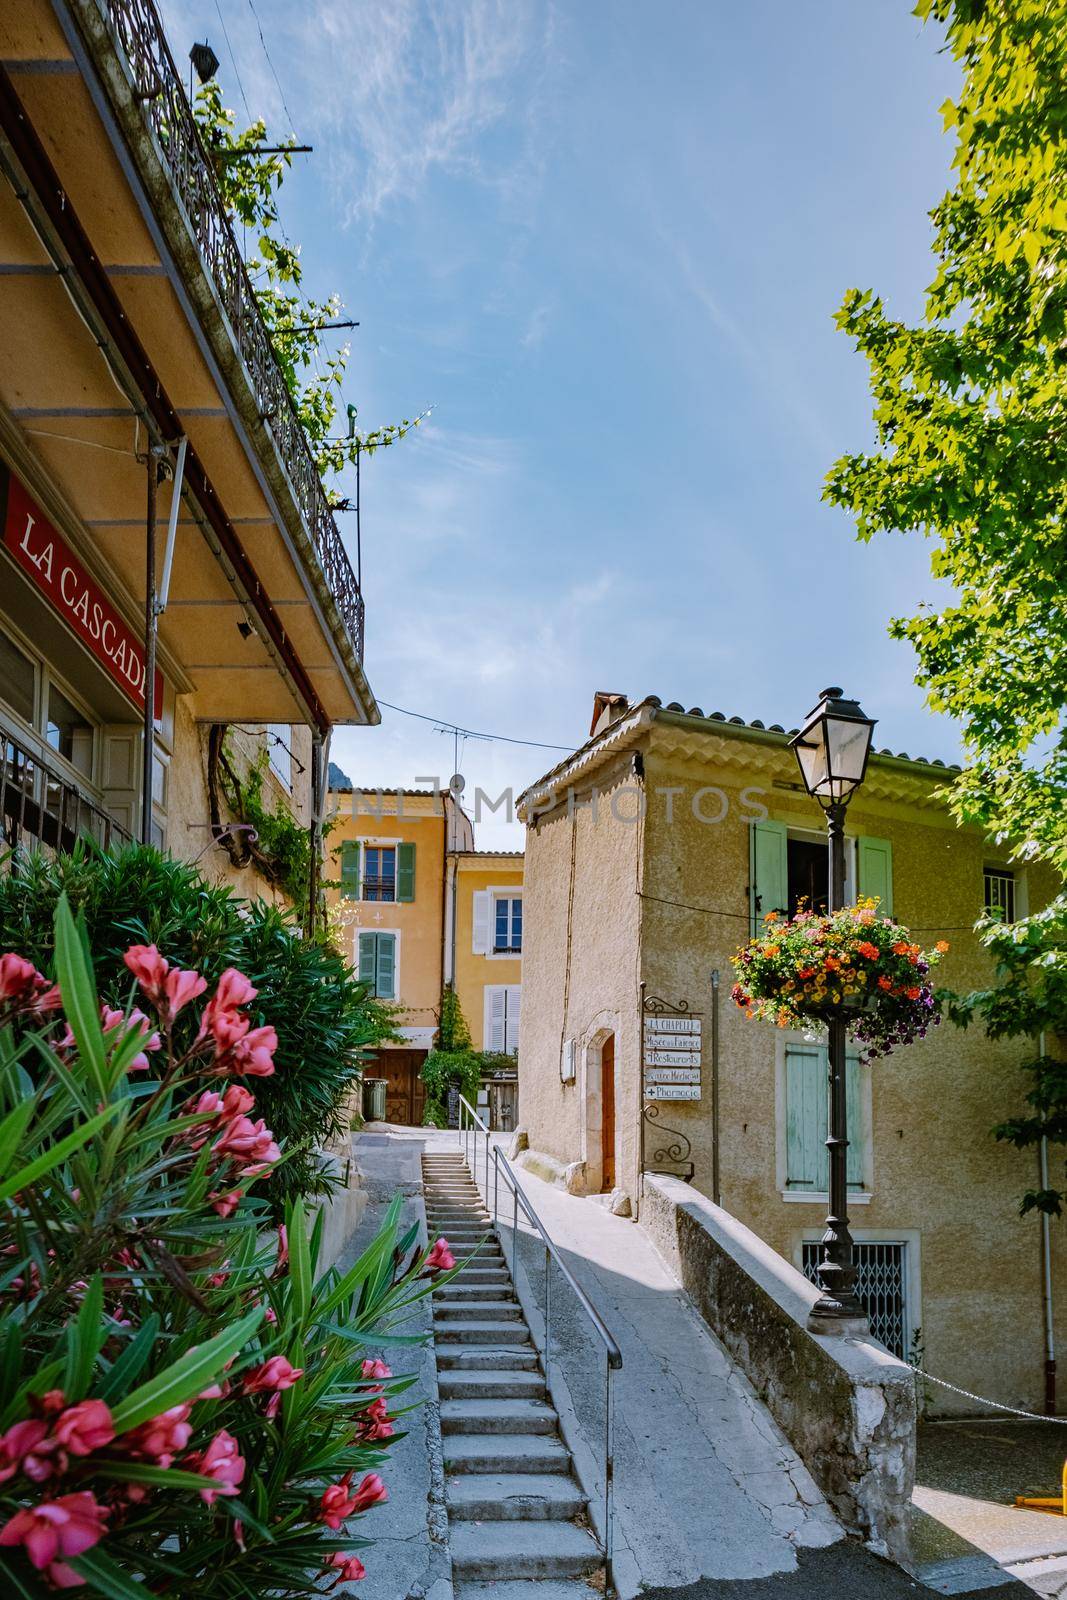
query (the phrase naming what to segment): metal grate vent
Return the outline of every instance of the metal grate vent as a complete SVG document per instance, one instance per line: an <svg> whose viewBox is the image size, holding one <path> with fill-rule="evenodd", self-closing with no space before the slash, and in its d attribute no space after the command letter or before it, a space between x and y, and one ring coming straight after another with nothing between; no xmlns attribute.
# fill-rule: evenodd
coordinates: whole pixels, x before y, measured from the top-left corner
<svg viewBox="0 0 1067 1600"><path fill-rule="evenodd" d="M854 1243L854 1259L857 1269L856 1292L869 1318L872 1334L894 1354L905 1361L908 1357L909 1325L906 1289L906 1243L898 1241L867 1241ZM820 1241L807 1239L803 1244L803 1271L811 1282L818 1284L817 1264L820 1258Z"/></svg>

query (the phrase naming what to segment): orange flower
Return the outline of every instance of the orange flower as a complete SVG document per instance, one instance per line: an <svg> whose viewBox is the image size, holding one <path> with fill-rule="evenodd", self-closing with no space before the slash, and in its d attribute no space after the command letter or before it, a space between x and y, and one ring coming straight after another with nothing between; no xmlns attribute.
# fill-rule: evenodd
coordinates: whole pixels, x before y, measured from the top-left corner
<svg viewBox="0 0 1067 1600"><path fill-rule="evenodd" d="M948 952L950 948L948 941L940 940L936 942L935 948L939 953L943 954Z"/></svg>
<svg viewBox="0 0 1067 1600"><path fill-rule="evenodd" d="M884 975L879 977L877 981L878 987L884 991L890 991L892 988L892 984L890 979Z"/></svg>
<svg viewBox="0 0 1067 1600"><path fill-rule="evenodd" d="M831 972L839 970L841 964L839 960L831 956L825 958L823 965L826 971Z"/></svg>
<svg viewBox="0 0 1067 1600"><path fill-rule="evenodd" d="M780 946L776 944L772 944L765 947L763 954L765 957L770 958L776 956L780 950Z"/></svg>
<svg viewBox="0 0 1067 1600"><path fill-rule="evenodd" d="M811 966L805 966L797 968L797 977L801 980L807 980L815 976L816 969Z"/></svg>
<svg viewBox="0 0 1067 1600"><path fill-rule="evenodd" d="M880 953L877 947L869 942L860 942L856 947L857 953L872 961L879 958Z"/></svg>
<svg viewBox="0 0 1067 1600"><path fill-rule="evenodd" d="M772 910L765 914L763 920L766 922L775 922L778 918L778 911Z"/></svg>
<svg viewBox="0 0 1067 1600"><path fill-rule="evenodd" d="M912 986L907 988L906 995L909 1000L915 1001L920 997L921 989L917 986Z"/></svg>
<svg viewBox="0 0 1067 1600"><path fill-rule="evenodd" d="M896 941L893 946L893 952L897 954L906 954L910 953L910 945L905 941Z"/></svg>

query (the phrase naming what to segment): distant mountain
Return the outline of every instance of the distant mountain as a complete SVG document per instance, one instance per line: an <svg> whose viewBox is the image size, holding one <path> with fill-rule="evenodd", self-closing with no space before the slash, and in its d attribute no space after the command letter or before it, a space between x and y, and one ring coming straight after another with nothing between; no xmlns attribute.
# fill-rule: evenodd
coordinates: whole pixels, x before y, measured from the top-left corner
<svg viewBox="0 0 1067 1600"><path fill-rule="evenodd" d="M328 789L334 791L351 791L353 787L351 778L334 762L330 761L328 765Z"/></svg>

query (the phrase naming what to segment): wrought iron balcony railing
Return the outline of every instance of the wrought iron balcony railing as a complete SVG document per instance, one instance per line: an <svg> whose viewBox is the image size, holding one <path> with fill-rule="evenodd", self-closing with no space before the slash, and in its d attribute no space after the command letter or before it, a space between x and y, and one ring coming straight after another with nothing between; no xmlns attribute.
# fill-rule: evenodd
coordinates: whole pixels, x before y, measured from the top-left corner
<svg viewBox="0 0 1067 1600"><path fill-rule="evenodd" d="M261 416L269 426L301 512L358 659L363 658L364 602L302 426L299 421L223 202L210 157L203 142L153 0L75 0L77 9L93 8L102 19L123 60L132 95L154 137L204 263L216 289L241 354Z"/></svg>
<svg viewBox="0 0 1067 1600"><path fill-rule="evenodd" d="M105 847L118 842L129 842L130 834L96 803L88 798L70 779L60 775L10 735L0 731L0 838L7 849L27 845L43 845L51 849L69 852L78 838L87 834Z"/></svg>

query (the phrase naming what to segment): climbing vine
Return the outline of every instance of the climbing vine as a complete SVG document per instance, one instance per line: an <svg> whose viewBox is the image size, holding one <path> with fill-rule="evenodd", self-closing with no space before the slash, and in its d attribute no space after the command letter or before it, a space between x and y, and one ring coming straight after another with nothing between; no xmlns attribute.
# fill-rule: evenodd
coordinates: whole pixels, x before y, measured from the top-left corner
<svg viewBox="0 0 1067 1600"><path fill-rule="evenodd" d="M231 739L224 725L215 724L210 733L208 759L208 781L211 821L221 848L225 849L235 867L252 866L271 884L277 886L298 909L307 906L311 889L312 843L310 829L297 822L281 797L271 806L264 795L264 782L269 764L268 750L259 751L243 776L238 772ZM224 800L238 826L222 822L220 800ZM324 836L329 827L328 821L323 828Z"/></svg>

